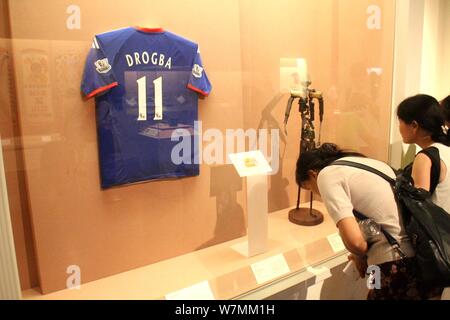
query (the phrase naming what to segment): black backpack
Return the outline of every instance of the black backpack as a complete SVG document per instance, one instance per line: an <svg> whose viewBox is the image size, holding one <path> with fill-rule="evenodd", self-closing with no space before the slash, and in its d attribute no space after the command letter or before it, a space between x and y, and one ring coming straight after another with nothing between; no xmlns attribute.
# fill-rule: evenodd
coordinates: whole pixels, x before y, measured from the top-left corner
<svg viewBox="0 0 450 320"><path fill-rule="evenodd" d="M359 163L342 160L337 160L332 165L341 165L353 167L371 172L379 176L388 182L391 186L399 208L402 215L407 235L410 237L413 246L416 252L415 261L417 265L417 277L421 284L426 287L450 287L450 214L440 207L436 205L431 201L429 192L423 189L417 189L412 185L410 177L402 171L396 172L397 178L393 179L385 174L371 167ZM388 233L382 227L382 231L390 244L400 255L403 259L405 256L401 251L399 243ZM363 217L360 213L356 213Z"/></svg>

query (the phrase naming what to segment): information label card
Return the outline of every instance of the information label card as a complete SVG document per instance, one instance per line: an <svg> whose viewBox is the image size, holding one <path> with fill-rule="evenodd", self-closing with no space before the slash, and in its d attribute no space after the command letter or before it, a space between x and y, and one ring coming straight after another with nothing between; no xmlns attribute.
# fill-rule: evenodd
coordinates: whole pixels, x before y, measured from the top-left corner
<svg viewBox="0 0 450 320"><path fill-rule="evenodd" d="M332 248L335 253L342 251L346 249L341 237L340 236L338 233L334 233L336 234L329 235L327 238Z"/></svg>
<svg viewBox="0 0 450 320"><path fill-rule="evenodd" d="M215 300L215 298L208 281L204 281L199 283L165 295L166 300Z"/></svg>
<svg viewBox="0 0 450 320"><path fill-rule="evenodd" d="M261 284L279 277L290 272L290 269L283 254L277 255L253 264L251 266L252 270L254 274L258 284Z"/></svg>
<svg viewBox="0 0 450 320"><path fill-rule="evenodd" d="M240 177L244 177L260 175L266 175L272 171L271 167L264 156L260 150L254 150L256 151L243 152L241 153L229 154L229 158L236 169Z"/></svg>

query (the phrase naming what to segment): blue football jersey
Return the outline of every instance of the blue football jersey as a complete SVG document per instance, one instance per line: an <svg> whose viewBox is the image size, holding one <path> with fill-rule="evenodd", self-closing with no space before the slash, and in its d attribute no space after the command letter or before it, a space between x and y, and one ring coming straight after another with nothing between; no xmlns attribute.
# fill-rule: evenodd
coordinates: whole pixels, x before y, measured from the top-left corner
<svg viewBox="0 0 450 320"><path fill-rule="evenodd" d="M148 180L199 175L199 167L196 154L197 139L194 124L198 117L198 95L207 96L211 90L211 85L204 70L197 44L177 35L162 29L151 29L131 27L96 35L86 61L81 87L82 92L86 98L95 97L101 183L102 188ZM183 161L173 161L172 153L179 141L171 138L175 130L184 132L182 138L190 140L190 148L184 148L183 152L191 154L181 154Z"/></svg>

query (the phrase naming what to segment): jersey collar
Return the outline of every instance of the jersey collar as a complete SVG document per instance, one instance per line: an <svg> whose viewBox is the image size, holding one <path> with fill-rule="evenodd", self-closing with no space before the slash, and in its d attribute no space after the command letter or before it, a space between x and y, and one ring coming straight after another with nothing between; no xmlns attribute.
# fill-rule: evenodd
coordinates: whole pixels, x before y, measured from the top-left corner
<svg viewBox="0 0 450 320"><path fill-rule="evenodd" d="M162 28L147 28L139 26L135 26L134 28L139 31L147 33L163 33L164 31L164 29Z"/></svg>

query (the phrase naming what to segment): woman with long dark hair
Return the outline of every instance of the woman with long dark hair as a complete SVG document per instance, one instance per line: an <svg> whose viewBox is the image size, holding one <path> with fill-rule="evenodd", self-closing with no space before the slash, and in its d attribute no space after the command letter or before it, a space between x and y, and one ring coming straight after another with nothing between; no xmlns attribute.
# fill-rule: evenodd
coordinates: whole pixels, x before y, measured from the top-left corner
<svg viewBox="0 0 450 320"><path fill-rule="evenodd" d="M450 178L447 178L447 169L450 165L450 137L445 125L445 116L441 107L436 99L428 95L420 94L406 99L399 104L397 111L400 132L404 143L411 144L416 144L423 149L417 154L413 163L411 175L415 187L424 189L430 192L432 201L439 206L450 213Z"/></svg>
<svg viewBox="0 0 450 320"><path fill-rule="evenodd" d="M445 109L445 98L440 107L438 100L428 95L420 94L408 98L400 103L397 110L400 132L404 143L419 145L422 149L416 156L411 168L411 176L415 187L424 189L430 192L431 200L450 214L450 177L448 177L448 169L450 165L450 133L446 124L446 111L450 111ZM450 299L450 288L446 288L442 299Z"/></svg>
<svg viewBox="0 0 450 320"><path fill-rule="evenodd" d="M335 222L346 247L351 253L349 257L355 264L362 278L366 275L368 266L375 265L379 267L381 272L381 289L372 289L369 293L368 299L426 299L441 295L442 289L428 290L418 287L413 260L415 253L405 230L390 184L382 178L372 173L357 168L332 164L337 160L345 160L360 163L371 167L395 179L395 174L391 168L383 162L365 157L361 154L340 149L336 144L326 143L319 148L302 153L297 161L296 174L296 181L301 187L320 195L331 217ZM385 237L381 235L369 240L361 231L360 226L354 215L353 210L363 213L368 218L382 227L396 239L406 257L402 259L398 251L394 250Z"/></svg>

